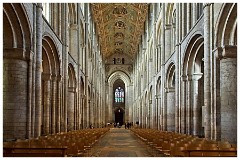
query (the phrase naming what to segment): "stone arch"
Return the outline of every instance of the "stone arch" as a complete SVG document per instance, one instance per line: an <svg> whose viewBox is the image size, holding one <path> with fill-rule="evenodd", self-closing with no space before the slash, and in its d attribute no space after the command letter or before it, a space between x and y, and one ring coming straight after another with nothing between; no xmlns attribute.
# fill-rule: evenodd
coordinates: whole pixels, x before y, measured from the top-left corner
<svg viewBox="0 0 240 160"><path fill-rule="evenodd" d="M191 39L190 39L186 49L184 58L183 63L183 77L186 77L186 86L187 90L185 91L186 95L185 100L186 100L186 104L184 109L186 112L186 127L187 133L199 136L204 136L204 128L203 123L204 117L202 117L202 106L204 106L204 52L204 40L202 35L197 33L193 35Z"/></svg>
<svg viewBox="0 0 240 160"><path fill-rule="evenodd" d="M183 74L184 76L191 75L196 71L199 71L199 63L201 63L199 57L198 53L201 53L201 56L204 56L202 55L203 49L203 44L204 40L202 35L200 34L197 34L193 35L189 42L187 46L188 46L185 51L185 55L183 61ZM197 56L198 54L198 58L196 58Z"/></svg>
<svg viewBox="0 0 240 160"><path fill-rule="evenodd" d="M162 55L161 51L162 37L161 39L162 35L162 22L160 21L158 26L157 35L157 52L156 50L157 54L156 61L157 61L156 65L157 69L157 72L159 72L161 67L161 53Z"/></svg>
<svg viewBox="0 0 240 160"><path fill-rule="evenodd" d="M77 82L76 84L77 78L76 80L76 75L73 65L70 63L69 62L68 69L68 87L71 88L69 87L76 88Z"/></svg>
<svg viewBox="0 0 240 160"><path fill-rule="evenodd" d="M114 109L113 114L114 119L113 117L113 119L115 123L120 123L118 124L123 125L125 121L126 123L125 119L126 116L125 111L125 103L126 101L125 92L126 94L125 90L126 86L125 88L125 83L120 79L116 79L114 82L113 87L113 91L112 89L113 95L113 111ZM115 98L118 97L118 93L117 96L115 91L119 89L119 86L122 90L123 88L123 99L121 98ZM121 112L114 112L117 110L119 111L118 109L120 109L120 111ZM120 95L119 97L121 97Z"/></svg>
<svg viewBox="0 0 240 160"><path fill-rule="evenodd" d="M3 137L4 141L16 139L23 139L27 137L31 136L30 129L31 124L27 120L29 114L28 111L31 106L29 99L31 96L29 92L29 85L31 82L28 77L29 73L30 75L28 68L29 62L28 62L31 58L31 46L32 42L31 40L32 34L31 28L27 14L23 5L19 3L3 3L3 68L4 66L3 73ZM15 118L8 118L13 117Z"/></svg>
<svg viewBox="0 0 240 160"><path fill-rule="evenodd" d="M226 3L223 4L218 17L215 32L216 37L215 42L215 47L216 47L214 51L217 58L215 62L215 72L216 78L215 85L217 89L215 94L216 96L216 102L215 106L216 110L218 123L217 128L219 134L217 134L217 139L225 139L232 143L237 143L237 33L237 3Z"/></svg>
<svg viewBox="0 0 240 160"><path fill-rule="evenodd" d="M163 110L165 110L167 114L165 118L167 123L167 131L174 131L175 129L175 96L175 65L172 61L167 68L166 77L166 88L167 104L166 108Z"/></svg>
<svg viewBox="0 0 240 160"><path fill-rule="evenodd" d="M168 59L169 59L169 58L173 52L175 48L175 40L176 34L175 23L173 22L177 21L174 19L176 18L175 15L175 10L174 6L176 6L172 3L168 3L167 5L166 12L166 22L164 28L165 26L165 34L167 38L166 37L165 49L165 58Z"/></svg>
<svg viewBox="0 0 240 160"><path fill-rule="evenodd" d="M41 134L46 135L46 134L55 133L56 131L57 126L58 122L56 122L56 118L55 117L60 114L59 111L58 93L60 92L59 86L60 86L59 80L61 76L60 75L60 61L58 51L56 47L55 43L52 38L48 35L44 35L42 39L42 92L42 104L43 108L42 115L42 123L41 125L42 129Z"/></svg>
<svg viewBox="0 0 240 160"><path fill-rule="evenodd" d="M130 118L129 111L130 108L128 108L133 106L129 106L129 102L130 103L127 99L127 97L131 95L132 92L131 87L131 80L129 76L124 72L120 71L114 71L108 78L108 86L109 84L108 91L109 96L108 101L108 109L105 110L107 111L106 114L109 122L114 122L115 120L113 114L114 112L113 107L114 109L113 102L113 96L114 98L113 91L113 87L115 82L120 79L121 80L122 80L125 86L125 99L124 104L125 102L125 107L124 118L125 122L129 121Z"/></svg>
<svg viewBox="0 0 240 160"><path fill-rule="evenodd" d="M237 40L236 36L237 26L237 4L235 3L225 3L222 7L217 21L216 30L215 34L216 34L215 46L220 47L222 47L226 45L235 45L237 44L236 40Z"/></svg>
<svg viewBox="0 0 240 160"><path fill-rule="evenodd" d="M44 35L43 38L42 43L43 47L42 50L44 58L42 68L43 66L43 70L48 70L48 73L54 75L60 75L60 57L58 53L59 53L55 43L52 38L48 35ZM46 66L44 66L44 64L48 65L49 68L46 68Z"/></svg>
<svg viewBox="0 0 240 160"><path fill-rule="evenodd" d="M11 48L20 48L29 51L31 48L31 30L29 20L24 8L22 4L16 3L15 4L9 3L4 3L3 6L3 22L4 20L3 27L3 47L4 49Z"/></svg>
<svg viewBox="0 0 240 160"><path fill-rule="evenodd" d="M170 89L174 89L175 87L175 64L172 62L171 62L168 67L166 77L167 88Z"/></svg>
<svg viewBox="0 0 240 160"><path fill-rule="evenodd" d="M75 3L68 3L68 20L69 26L68 30L69 34L69 52L72 57L76 63L80 59L79 56L79 51L80 51L78 46L79 46L78 42L79 36L78 38L79 32L79 28L80 28L78 24L77 23L77 7Z"/></svg>
<svg viewBox="0 0 240 160"><path fill-rule="evenodd" d="M70 62L68 65L68 83L67 106L67 130L70 131L75 130L76 124L76 106L76 90L77 84L76 73L74 68L72 64Z"/></svg>

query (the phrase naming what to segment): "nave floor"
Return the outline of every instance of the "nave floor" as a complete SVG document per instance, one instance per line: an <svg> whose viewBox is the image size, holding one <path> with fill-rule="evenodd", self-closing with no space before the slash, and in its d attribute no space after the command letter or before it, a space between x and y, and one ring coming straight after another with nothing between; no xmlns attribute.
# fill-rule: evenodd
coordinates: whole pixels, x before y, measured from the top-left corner
<svg viewBox="0 0 240 160"><path fill-rule="evenodd" d="M92 157L152 157L152 152L150 148L147 148L147 145L140 141L130 130L123 128L111 128L109 132L105 135L96 143L92 149Z"/></svg>

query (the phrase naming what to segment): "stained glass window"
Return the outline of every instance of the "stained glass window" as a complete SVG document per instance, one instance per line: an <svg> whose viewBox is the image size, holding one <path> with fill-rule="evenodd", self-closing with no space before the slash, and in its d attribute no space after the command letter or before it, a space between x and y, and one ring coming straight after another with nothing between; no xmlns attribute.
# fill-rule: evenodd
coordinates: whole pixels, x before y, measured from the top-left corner
<svg viewBox="0 0 240 160"><path fill-rule="evenodd" d="M124 101L124 91L121 87L117 87L119 88L116 88L115 93L115 102L118 103L123 103Z"/></svg>

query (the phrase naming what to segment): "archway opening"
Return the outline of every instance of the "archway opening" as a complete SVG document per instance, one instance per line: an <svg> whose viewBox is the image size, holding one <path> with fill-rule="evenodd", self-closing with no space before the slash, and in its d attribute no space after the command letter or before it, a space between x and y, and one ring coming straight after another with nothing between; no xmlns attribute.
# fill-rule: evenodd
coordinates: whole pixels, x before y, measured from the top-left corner
<svg viewBox="0 0 240 160"><path fill-rule="evenodd" d="M113 87L113 106L114 116L115 118L113 119L115 123L119 123L121 126L124 122L124 117L125 101L125 86L124 82L120 79L118 79L114 82Z"/></svg>
<svg viewBox="0 0 240 160"><path fill-rule="evenodd" d="M119 108L120 109L116 109L115 114L115 121L116 125L118 122L120 127L121 126L124 124L124 113L123 109Z"/></svg>

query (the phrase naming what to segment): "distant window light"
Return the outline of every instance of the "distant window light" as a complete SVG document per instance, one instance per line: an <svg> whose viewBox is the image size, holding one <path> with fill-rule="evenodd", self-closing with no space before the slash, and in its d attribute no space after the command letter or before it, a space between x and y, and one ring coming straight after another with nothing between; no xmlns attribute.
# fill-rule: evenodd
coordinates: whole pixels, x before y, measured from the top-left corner
<svg viewBox="0 0 240 160"><path fill-rule="evenodd" d="M115 102L118 103L124 103L124 92L123 88L119 87L117 89L116 87L115 94Z"/></svg>

